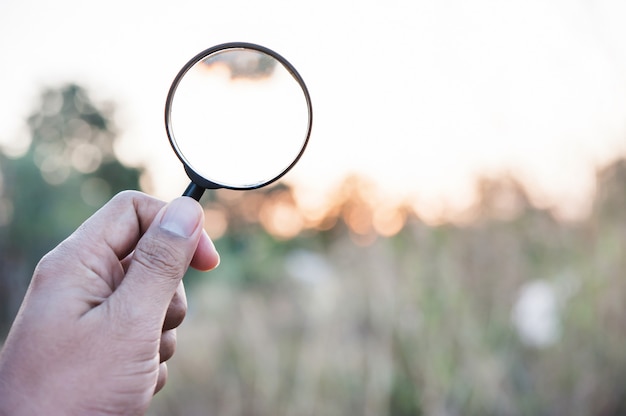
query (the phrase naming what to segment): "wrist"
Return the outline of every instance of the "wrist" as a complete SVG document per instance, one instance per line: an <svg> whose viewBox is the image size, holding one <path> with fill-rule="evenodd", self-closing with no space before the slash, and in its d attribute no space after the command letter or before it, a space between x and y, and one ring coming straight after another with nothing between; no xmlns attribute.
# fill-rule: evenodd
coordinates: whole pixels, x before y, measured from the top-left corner
<svg viewBox="0 0 626 416"><path fill-rule="evenodd" d="M30 399L24 392L20 390L15 381L3 368L3 367L0 363L0 416L17 416L38 414L35 403L37 402L31 397Z"/></svg>
<svg viewBox="0 0 626 416"><path fill-rule="evenodd" d="M43 399L37 392L38 388L31 383L26 382L19 371L20 364L16 360L12 359L11 354L7 354L6 347L0 353L0 416L18 416L25 415L54 414L44 410L51 407L46 406Z"/></svg>

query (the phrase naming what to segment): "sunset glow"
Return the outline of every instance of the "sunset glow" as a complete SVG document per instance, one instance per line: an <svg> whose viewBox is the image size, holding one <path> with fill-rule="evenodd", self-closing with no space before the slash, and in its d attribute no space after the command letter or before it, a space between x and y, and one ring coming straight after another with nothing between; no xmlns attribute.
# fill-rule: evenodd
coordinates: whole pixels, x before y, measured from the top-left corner
<svg viewBox="0 0 626 416"><path fill-rule="evenodd" d="M9 1L0 6L0 91L0 142L19 149L24 136L21 125L41 87L71 81L83 84L99 98L116 104L119 131L124 135L116 152L126 163L146 165L152 178L150 192L167 200L181 193L188 182L167 141L162 119L165 96L175 74L190 57L211 45L240 39L268 46L290 59L306 81L313 99L314 121L310 145L301 161L284 180L297 188L295 198L303 226L321 220L325 201L331 201L343 179L354 174L372 181L378 190L374 211L348 213L345 220L363 233L372 228L386 236L398 231L404 214L393 207L408 205L428 223L467 218L476 198L476 180L482 176L511 175L520 179L537 205L554 209L563 219L576 219L588 213L596 169L625 154L626 146L626 6L620 1L570 2L557 0L495 3L484 0L439 2L317 2L299 7L285 7L279 0L261 3L245 1L210 4L185 0L173 7L163 2L109 3L98 8L98 19L93 18L93 6L77 0L63 0L52 5L39 0ZM91 169L89 161L79 163L81 169Z"/></svg>

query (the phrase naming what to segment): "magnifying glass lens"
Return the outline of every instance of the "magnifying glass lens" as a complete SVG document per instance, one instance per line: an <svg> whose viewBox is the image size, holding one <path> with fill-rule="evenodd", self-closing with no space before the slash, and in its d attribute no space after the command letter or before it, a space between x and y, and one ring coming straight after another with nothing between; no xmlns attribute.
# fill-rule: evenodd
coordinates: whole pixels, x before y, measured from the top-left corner
<svg viewBox="0 0 626 416"><path fill-rule="evenodd" d="M307 144L311 125L311 107L307 90L297 72L281 57L257 45L243 44L247 48L237 45L209 50L193 59L181 72L172 86L166 107L166 124L172 146L194 180L199 177L206 182L196 184L204 187L240 189L258 188L279 178L295 164Z"/></svg>

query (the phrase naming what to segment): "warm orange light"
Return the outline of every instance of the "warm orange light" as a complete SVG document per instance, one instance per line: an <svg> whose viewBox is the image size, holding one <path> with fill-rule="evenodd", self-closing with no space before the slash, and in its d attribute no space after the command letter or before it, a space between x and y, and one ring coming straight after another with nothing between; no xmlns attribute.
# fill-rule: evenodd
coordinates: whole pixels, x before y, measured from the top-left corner
<svg viewBox="0 0 626 416"><path fill-rule="evenodd" d="M277 237L287 239L292 238L299 234L303 229L304 225L304 219L299 211L294 204L289 193L284 192L278 195L269 197L263 202L259 215L259 218L263 226L268 232Z"/></svg>
<svg viewBox="0 0 626 416"><path fill-rule="evenodd" d="M210 237L215 240L220 238L226 233L228 226L228 221L227 216L223 209L219 207L210 207L205 209L204 213L205 215L205 221L204 223L205 229Z"/></svg>
<svg viewBox="0 0 626 416"><path fill-rule="evenodd" d="M375 211L373 217L373 226L377 233L385 237L390 237L398 233L404 226L406 219L406 212L400 208L388 207L383 207Z"/></svg>
<svg viewBox="0 0 626 416"><path fill-rule="evenodd" d="M354 233L361 235L366 235L371 234L373 228L372 225L372 214L368 206L362 203L354 204L346 208L343 215L344 221Z"/></svg>

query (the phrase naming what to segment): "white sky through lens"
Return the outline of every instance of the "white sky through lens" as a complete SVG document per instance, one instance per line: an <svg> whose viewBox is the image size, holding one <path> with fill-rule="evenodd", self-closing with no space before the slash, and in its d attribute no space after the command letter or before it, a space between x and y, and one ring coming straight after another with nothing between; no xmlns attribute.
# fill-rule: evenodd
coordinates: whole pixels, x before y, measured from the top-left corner
<svg viewBox="0 0 626 416"><path fill-rule="evenodd" d="M163 109L169 85L182 65L202 49L224 42L243 41L258 43L278 51L294 64L309 86L314 106L313 132L307 153L285 180L305 186L312 194L332 188L347 174L355 172L375 179L392 199L410 198L423 206L468 203L476 173L510 172L520 175L542 202L572 207L584 206L593 188L594 167L623 154L626 135L626 4L622 1L540 0L498 2L486 0L373 1L321 0L309 3L282 0L213 2L184 0L176 2L111 0L107 2L4 0L0 5L0 142L7 143L19 136L24 117L31 111L41 88L73 80L87 87L96 98L117 104L117 122L124 135L119 151L125 161L149 163L158 196L169 199L179 194L187 183L179 162L169 148L163 122Z"/></svg>
<svg viewBox="0 0 626 416"><path fill-rule="evenodd" d="M296 159L305 143L307 130L309 123L306 97L300 85L283 64L264 54L265 59L275 63L267 73L238 75L223 62L213 63L208 67L203 60L192 66L179 81L172 99L170 120L178 150L195 172L212 182L238 188L252 187L275 179ZM242 62L242 70L254 71L260 64L261 54L253 50L243 49L228 49L219 54L218 58Z"/></svg>

